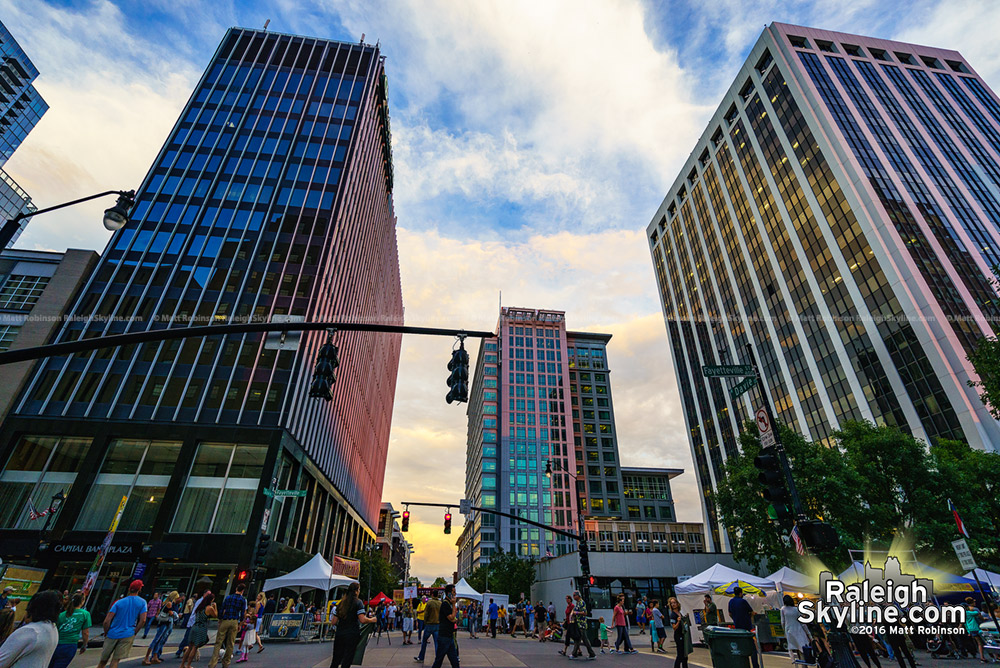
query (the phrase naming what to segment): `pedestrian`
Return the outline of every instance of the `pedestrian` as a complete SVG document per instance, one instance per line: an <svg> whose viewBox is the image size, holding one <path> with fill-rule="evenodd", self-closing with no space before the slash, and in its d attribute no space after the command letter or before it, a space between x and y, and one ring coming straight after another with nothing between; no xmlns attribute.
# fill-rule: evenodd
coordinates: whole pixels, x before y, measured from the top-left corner
<svg viewBox="0 0 1000 668"><path fill-rule="evenodd" d="M652 609L651 614L651 628L657 637L657 641L653 650L660 653L667 653L663 647L666 637L663 612L660 609L659 600L653 600L650 605ZM668 601L668 612L670 611L672 603L677 599L671 598Z"/></svg>
<svg viewBox="0 0 1000 668"><path fill-rule="evenodd" d="M970 639L974 642L979 654L979 658L982 663L988 663L984 655L984 648L985 644L980 627L980 622L981 612L976 608L975 601L972 597L965 598L965 629Z"/></svg>
<svg viewBox="0 0 1000 668"><path fill-rule="evenodd" d="M733 591L734 596L730 601L728 606L730 618L735 628L752 632L755 632L754 619L754 612L748 601L745 600L742 588L736 586ZM754 644L755 648L750 657L753 668L760 668L758 657L758 652L756 642L756 634L754 633Z"/></svg>
<svg viewBox="0 0 1000 668"><path fill-rule="evenodd" d="M608 628L605 622L605 619L602 615L599 619L599 638L601 642L601 652L602 654L606 653L606 649L610 648L608 637Z"/></svg>
<svg viewBox="0 0 1000 668"><path fill-rule="evenodd" d="M445 585L445 599L440 605L438 613L439 617L438 642L435 649L435 658L432 668L441 668L444 658L448 657L451 668L459 668L458 646L455 640L456 618L455 612L456 606L455 589L453 584Z"/></svg>
<svg viewBox="0 0 1000 668"><path fill-rule="evenodd" d="M643 599L638 600L636 606L636 620L640 630L639 633L641 635L645 634L646 616L646 606Z"/></svg>
<svg viewBox="0 0 1000 668"><path fill-rule="evenodd" d="M689 668L688 657L692 650L690 637L688 627L688 617L682 613L679 601L673 597L668 598L669 616L669 621L673 629L673 635L677 651L677 658L674 662L674 668Z"/></svg>
<svg viewBox="0 0 1000 668"><path fill-rule="evenodd" d="M613 621L617 634L615 648L612 653L619 654L623 653L630 654L637 654L630 641L626 617L625 602L625 598L624 594L619 594L613 612ZM618 649L624 645L624 651Z"/></svg>
<svg viewBox="0 0 1000 668"><path fill-rule="evenodd" d="M147 638L151 625L159 623L156 618L159 612L162 602L159 592L154 592L152 597L147 606L147 615L143 635L143 639Z"/></svg>
<svg viewBox="0 0 1000 668"><path fill-rule="evenodd" d="M175 611L179 595L176 591L172 591L162 601L157 614L157 631L152 642L147 649L142 665L150 665L162 663L162 651L173 628L173 622L178 616Z"/></svg>
<svg viewBox="0 0 1000 668"><path fill-rule="evenodd" d="M563 649L557 652L563 656L568 656L567 653L570 643L574 641L576 636L576 625L573 619L573 601L571 595L565 597L566 603L563 625L565 630L564 641L564 645Z"/></svg>
<svg viewBox="0 0 1000 668"><path fill-rule="evenodd" d="M66 668L75 656L78 651L82 654L86 649L89 638L89 629L92 624L91 614L82 607L83 597L80 592L72 596L64 611L60 612L57 620L58 644L49 664L49 668Z"/></svg>
<svg viewBox="0 0 1000 668"><path fill-rule="evenodd" d="M349 585L346 593L341 599L334 610L332 620L336 627L331 668L350 668L360 639L362 623L369 624L375 622L374 618L366 615L364 605L358 597L360 586L356 581Z"/></svg>
<svg viewBox="0 0 1000 668"><path fill-rule="evenodd" d="M499 615L499 608L492 597L490 599L490 603L488 608L489 626L489 632L493 639L496 639L496 637Z"/></svg>
<svg viewBox="0 0 1000 668"><path fill-rule="evenodd" d="M780 611L780 618L785 634L789 656L793 662L799 659L805 660L804 652L810 641L807 629L799 620L799 612L792 597L786 594L782 600L784 604Z"/></svg>
<svg viewBox="0 0 1000 668"><path fill-rule="evenodd" d="M257 624L257 620L255 612L255 606L251 606L245 614L243 632L240 641L240 657L236 663L240 663L248 661L249 652L256 643L259 647L258 654L264 649L256 630Z"/></svg>
<svg viewBox="0 0 1000 668"><path fill-rule="evenodd" d="M204 605L204 600L205 594L210 593L207 589L201 595L196 598L193 596L189 597L185 607L185 612L183 620L183 624L185 628L185 633L175 653L176 658L182 658L185 650L188 647L191 631L195 623L197 611L201 605Z"/></svg>
<svg viewBox="0 0 1000 668"><path fill-rule="evenodd" d="M551 600L547 608L548 618L549 621L557 621L556 612L555 606Z"/></svg>
<svg viewBox="0 0 1000 668"><path fill-rule="evenodd" d="M581 656L580 646L581 640L588 653L588 660L596 659L596 655L592 647L589 637L589 632L587 620L588 614L586 603L577 589L573 594L573 620L576 626L576 635L573 653L573 657L577 657Z"/></svg>
<svg viewBox="0 0 1000 668"><path fill-rule="evenodd" d="M277 602L274 594L267 597L267 600L264 606L264 615L274 615L277 611Z"/></svg>
<svg viewBox="0 0 1000 668"><path fill-rule="evenodd" d="M428 598L424 595L418 602L416 610L416 617L418 637L418 642L422 641L425 626L424 615Z"/></svg>
<svg viewBox="0 0 1000 668"><path fill-rule="evenodd" d="M225 650L222 660L222 668L228 668L233 657L237 633L247 611L248 603L244 595L245 585L241 583L236 588L235 593L225 597L218 615L219 622L214 649L208 668L215 668L219 661L223 646Z"/></svg>
<svg viewBox="0 0 1000 668"><path fill-rule="evenodd" d="M499 612L498 623L501 633L506 634L508 630L507 620L508 614L507 606L505 605L500 607Z"/></svg>
<svg viewBox="0 0 1000 668"><path fill-rule="evenodd" d="M128 657L136 635L145 622L147 613L147 602L138 595L144 585L140 579L130 583L128 595L120 599L112 606L103 623L105 639L98 667L102 668L110 663L110 668L117 668L119 661Z"/></svg>
<svg viewBox="0 0 1000 668"><path fill-rule="evenodd" d="M480 615L479 614L479 609L477 603L472 601L467 608L468 631L469 629L470 639L479 639L476 633L476 629Z"/></svg>
<svg viewBox="0 0 1000 668"><path fill-rule="evenodd" d="M439 617L441 605L439 598L439 590L432 588L430 600L427 602L424 613L425 631L421 643L421 647L418 655L414 660L422 663L425 658L427 644L429 638L433 638L434 643L435 657L437 654L437 650L439 643Z"/></svg>
<svg viewBox="0 0 1000 668"><path fill-rule="evenodd" d="M0 647L0 668L43 668L49 665L59 643L59 635L57 624L62 606L62 595L57 590L48 590L34 595L27 603L25 622L19 628L9 635Z"/></svg>
<svg viewBox="0 0 1000 668"><path fill-rule="evenodd" d="M703 622L703 627L713 625L719 625L719 620L718 609L716 605L709 594L705 594L704 597Z"/></svg>
<svg viewBox="0 0 1000 668"><path fill-rule="evenodd" d="M526 611L525 594L522 592L515 608L515 617L514 622L511 628L511 638L516 637L516 633L519 627L527 638L526 615Z"/></svg>
<svg viewBox="0 0 1000 668"><path fill-rule="evenodd" d="M7 586L3 588L2 593L0 593L0 611L4 610L8 607L10 599L10 595L13 593L14 589L12 586Z"/></svg>
<svg viewBox="0 0 1000 668"><path fill-rule="evenodd" d="M413 644L411 640L412 632L414 624L414 617L413 608L410 600L406 600L403 605L402 610L403 618L402 625L403 645L408 645Z"/></svg>
<svg viewBox="0 0 1000 668"><path fill-rule="evenodd" d="M209 637L208 632L209 619L218 617L218 610L215 604L215 597L212 592L206 590L199 602L195 606L192 614L190 632L180 668L192 668L192 664L198 652L199 648L208 644Z"/></svg>

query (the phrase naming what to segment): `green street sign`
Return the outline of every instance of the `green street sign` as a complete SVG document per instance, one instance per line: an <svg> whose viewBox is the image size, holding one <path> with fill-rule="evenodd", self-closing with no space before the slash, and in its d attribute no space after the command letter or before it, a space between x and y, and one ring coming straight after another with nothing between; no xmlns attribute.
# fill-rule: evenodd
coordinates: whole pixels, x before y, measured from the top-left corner
<svg viewBox="0 0 1000 668"><path fill-rule="evenodd" d="M729 377L752 376L756 375L755 374L753 365L705 365L702 368L704 377Z"/></svg>
<svg viewBox="0 0 1000 668"><path fill-rule="evenodd" d="M270 498L274 496L274 492L269 488L264 488L263 492L265 496L266 497Z"/></svg>
<svg viewBox="0 0 1000 668"><path fill-rule="evenodd" d="M267 497L307 497L307 490L272 490L269 488L264 488L264 495Z"/></svg>
<svg viewBox="0 0 1000 668"><path fill-rule="evenodd" d="M756 377L748 377L743 380L734 386L729 390L732 398L736 399L755 386L757 383Z"/></svg>

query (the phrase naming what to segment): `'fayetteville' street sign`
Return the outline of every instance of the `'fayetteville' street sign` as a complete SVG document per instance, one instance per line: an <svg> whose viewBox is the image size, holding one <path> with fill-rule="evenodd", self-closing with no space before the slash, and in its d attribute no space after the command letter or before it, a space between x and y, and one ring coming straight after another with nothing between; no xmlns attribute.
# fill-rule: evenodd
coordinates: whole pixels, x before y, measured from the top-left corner
<svg viewBox="0 0 1000 668"><path fill-rule="evenodd" d="M705 365L702 368L704 377L730 377L751 376L755 375L753 365Z"/></svg>
<svg viewBox="0 0 1000 668"><path fill-rule="evenodd" d="M266 487L263 492L265 496L272 497L307 497L307 490L272 490Z"/></svg>
<svg viewBox="0 0 1000 668"><path fill-rule="evenodd" d="M736 399L756 385L757 381L756 377L751 376L746 378L734 386L729 390L732 398Z"/></svg>

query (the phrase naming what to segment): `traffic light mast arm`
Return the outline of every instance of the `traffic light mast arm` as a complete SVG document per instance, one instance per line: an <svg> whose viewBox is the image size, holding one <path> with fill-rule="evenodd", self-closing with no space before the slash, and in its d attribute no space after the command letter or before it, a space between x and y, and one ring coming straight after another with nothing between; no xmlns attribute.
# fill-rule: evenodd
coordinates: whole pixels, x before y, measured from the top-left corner
<svg viewBox="0 0 1000 668"><path fill-rule="evenodd" d="M498 515L550 531L559 535L567 537L574 540L581 541L585 540L584 536L538 522L533 521L519 516L488 508L476 507L471 507L472 510ZM451 504L429 503L401 502L405 506L420 506L429 507L452 508L460 507L458 503Z"/></svg>
<svg viewBox="0 0 1000 668"><path fill-rule="evenodd" d="M787 455L780 439L771 404L761 371L757 363L752 344L748 342L745 346L757 380L757 384L775 441L775 449L781 464L797 521L806 518L796 487Z"/></svg>

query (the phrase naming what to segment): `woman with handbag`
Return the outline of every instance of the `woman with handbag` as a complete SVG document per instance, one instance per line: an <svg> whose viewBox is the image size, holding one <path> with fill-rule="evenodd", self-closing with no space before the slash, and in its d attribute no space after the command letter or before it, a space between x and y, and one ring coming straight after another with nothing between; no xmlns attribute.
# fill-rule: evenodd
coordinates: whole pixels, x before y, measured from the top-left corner
<svg viewBox="0 0 1000 668"><path fill-rule="evenodd" d="M673 635L677 651L677 657L674 663L674 668L689 668L688 657L693 650L690 634L688 627L689 621L687 615L682 613L679 601L674 597L668 598L668 607L669 609L668 620L673 630Z"/></svg>
<svg viewBox="0 0 1000 668"><path fill-rule="evenodd" d="M798 658L811 663L806 655L806 651L810 646L810 639L807 629L798 619L799 612L792 597L787 594L783 596L783 606L780 611L781 624L784 630L788 648L789 657L794 661Z"/></svg>
<svg viewBox="0 0 1000 668"><path fill-rule="evenodd" d="M162 603L156 616L157 630L153 640L147 649L142 665L148 666L162 662L162 651L173 628L173 623L177 616L173 609L179 595L177 591L171 591Z"/></svg>

